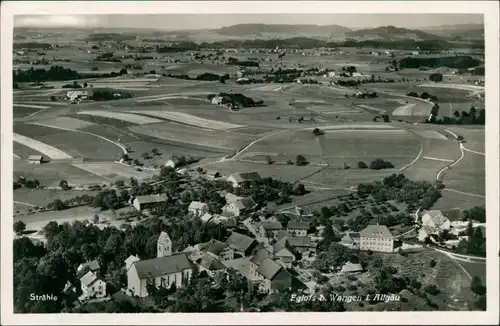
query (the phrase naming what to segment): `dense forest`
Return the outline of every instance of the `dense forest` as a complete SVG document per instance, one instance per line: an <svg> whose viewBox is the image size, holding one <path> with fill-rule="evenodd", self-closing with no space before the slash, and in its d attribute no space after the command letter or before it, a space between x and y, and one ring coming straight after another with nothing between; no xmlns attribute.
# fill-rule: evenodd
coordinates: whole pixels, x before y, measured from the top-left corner
<svg viewBox="0 0 500 326"><path fill-rule="evenodd" d="M59 81L63 81L87 78L109 78L124 75L128 73L127 69L123 68L119 72L103 73L85 73L83 74L68 68L65 68L61 66L51 66L49 70L43 69L35 69L32 67L26 70L13 70L13 83L30 82L38 82Z"/></svg>
<svg viewBox="0 0 500 326"><path fill-rule="evenodd" d="M446 57L434 57L428 58L408 57L400 60L399 64L400 68L418 68L422 67L435 68L441 67L456 68L458 69L463 68L470 68L475 67L481 64L481 61L473 58L470 56L450 56Z"/></svg>

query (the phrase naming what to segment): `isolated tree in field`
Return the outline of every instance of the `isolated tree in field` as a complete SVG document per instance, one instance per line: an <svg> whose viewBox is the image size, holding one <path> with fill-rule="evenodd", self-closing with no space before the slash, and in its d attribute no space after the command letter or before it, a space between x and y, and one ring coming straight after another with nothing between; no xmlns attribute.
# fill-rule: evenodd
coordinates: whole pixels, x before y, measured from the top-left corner
<svg viewBox="0 0 500 326"><path fill-rule="evenodd" d="M64 190L68 190L69 189L69 185L67 181L65 180L61 180L59 183L60 188Z"/></svg>
<svg viewBox="0 0 500 326"><path fill-rule="evenodd" d="M389 116L387 114L383 114L385 115L382 115L383 121L387 123L388 122L390 122Z"/></svg>
<svg viewBox="0 0 500 326"><path fill-rule="evenodd" d="M134 160L134 165L139 166L140 164L139 160L137 159Z"/></svg>
<svg viewBox="0 0 500 326"><path fill-rule="evenodd" d="M324 135L324 131L323 131L318 128L314 128L313 133L315 136Z"/></svg>
<svg viewBox="0 0 500 326"><path fill-rule="evenodd" d="M460 135L457 136L457 141L462 142L464 139L464 137Z"/></svg>
<svg viewBox="0 0 500 326"><path fill-rule="evenodd" d="M443 75L440 73L434 73L429 76L429 80L433 81L437 83L437 82L441 82L443 79Z"/></svg>
<svg viewBox="0 0 500 326"><path fill-rule="evenodd" d="M83 87L86 88L88 87L88 83L86 82L85 82Z"/></svg>
<svg viewBox="0 0 500 326"><path fill-rule="evenodd" d="M456 111L452 114L457 118L460 118L461 115L459 111L458 110L454 110Z"/></svg>
<svg viewBox="0 0 500 326"><path fill-rule="evenodd" d="M295 164L298 166L302 166L307 164L308 163L306 159L303 155L297 155Z"/></svg>
<svg viewBox="0 0 500 326"><path fill-rule="evenodd" d="M368 167L363 161L359 161L361 162L358 162L358 168L361 169L367 169Z"/></svg>
<svg viewBox="0 0 500 326"><path fill-rule="evenodd" d="M273 164L274 162L271 157L272 156L267 155L266 158L267 165L268 164L270 165Z"/></svg>
<svg viewBox="0 0 500 326"><path fill-rule="evenodd" d="M20 221L16 221L13 226L14 232L18 235L19 235L23 234L26 228L26 226L24 222Z"/></svg>
<svg viewBox="0 0 500 326"><path fill-rule="evenodd" d="M149 159L150 159L150 157L149 153L146 152L142 154L141 157L146 160Z"/></svg>
<svg viewBox="0 0 500 326"><path fill-rule="evenodd" d="M159 155L159 152L157 148L153 148L151 151L153 155Z"/></svg>

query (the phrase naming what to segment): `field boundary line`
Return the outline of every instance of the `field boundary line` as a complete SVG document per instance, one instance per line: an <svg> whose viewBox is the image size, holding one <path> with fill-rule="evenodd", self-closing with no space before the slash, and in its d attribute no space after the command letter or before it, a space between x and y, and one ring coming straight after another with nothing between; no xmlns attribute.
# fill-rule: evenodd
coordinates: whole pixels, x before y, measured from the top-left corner
<svg viewBox="0 0 500 326"><path fill-rule="evenodd" d="M105 137L95 134L88 132L78 130L74 130L62 127L57 126L50 126L50 128L58 129L68 131L85 134L91 135L97 137L114 144L115 145L121 148L124 154L129 154L124 146Z"/></svg>
<svg viewBox="0 0 500 326"><path fill-rule="evenodd" d="M29 203L17 201L14 201L14 203L28 206L32 207L36 207L38 205L34 205Z"/></svg>
<svg viewBox="0 0 500 326"><path fill-rule="evenodd" d="M404 166L397 171L397 173L400 173L405 170L409 167L417 162L420 158L423 153L424 147L424 142L422 138L421 143L421 147L419 152L416 157L415 157L413 161L412 161L408 164Z"/></svg>
<svg viewBox="0 0 500 326"><path fill-rule="evenodd" d="M424 157L421 157L424 159L433 160L447 162L452 162L450 163L454 162L453 160L445 159L431 157L427 157L428 156Z"/></svg>
<svg viewBox="0 0 500 326"><path fill-rule="evenodd" d="M460 144L463 149L463 150L476 154L485 156L485 153L474 151L467 148L462 144L464 143L460 143ZM451 131L447 129L444 130L449 133L453 136L458 140L458 135Z"/></svg>
<svg viewBox="0 0 500 326"><path fill-rule="evenodd" d="M476 154L480 155L485 156L485 153L483 153L475 151L469 149L464 146L463 145L463 149L466 151Z"/></svg>
<svg viewBox="0 0 500 326"><path fill-rule="evenodd" d="M444 188L443 190L457 193L469 196L481 198L485 198L485 196L477 194L470 193L464 192L457 190L449 188Z"/></svg>

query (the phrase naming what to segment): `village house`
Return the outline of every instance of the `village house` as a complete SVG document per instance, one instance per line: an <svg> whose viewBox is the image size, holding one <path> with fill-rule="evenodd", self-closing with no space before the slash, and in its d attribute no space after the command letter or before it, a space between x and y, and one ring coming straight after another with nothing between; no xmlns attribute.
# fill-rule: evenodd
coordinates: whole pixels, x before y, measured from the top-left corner
<svg viewBox="0 0 500 326"><path fill-rule="evenodd" d="M148 296L147 285L153 285L157 287L165 287L169 288L174 284L178 288L188 284L191 279L194 269L194 265L188 258L186 253L172 253L172 241L166 232L162 232L159 237L157 243L157 258L152 259L135 261L135 258L128 257L126 264L131 264L127 271L127 293L130 295L136 295L140 297L144 297Z"/></svg>
<svg viewBox="0 0 500 326"><path fill-rule="evenodd" d="M180 165L181 161L179 157L174 155L175 156L171 156L169 159L165 164L166 167L170 167L175 169L176 168Z"/></svg>
<svg viewBox="0 0 500 326"><path fill-rule="evenodd" d="M291 245L287 239L287 237L283 237L274 244L272 248L273 248L273 254L288 266L291 266L291 263L297 259L296 254L293 247Z"/></svg>
<svg viewBox="0 0 500 326"><path fill-rule="evenodd" d="M340 272L342 274L350 274L361 273L363 270L362 265L358 263L356 264L349 262L348 262L344 264Z"/></svg>
<svg viewBox="0 0 500 326"><path fill-rule="evenodd" d="M187 210L195 216L199 217L203 215L209 211L209 207L207 203L203 203L198 201L192 201L189 206Z"/></svg>
<svg viewBox="0 0 500 326"><path fill-rule="evenodd" d="M275 261L269 258L264 258L261 262L259 266L255 272L262 277L262 281L259 282L259 291L266 293L274 293L278 291L284 291L292 288L293 277L287 270L287 269Z"/></svg>
<svg viewBox="0 0 500 326"><path fill-rule="evenodd" d="M360 237L359 232L348 232L341 238L340 243L341 244L345 246L345 247L352 248L357 248L359 247Z"/></svg>
<svg viewBox="0 0 500 326"><path fill-rule="evenodd" d="M215 239L211 239L208 243L204 244L203 249L206 253L222 261L233 260L235 251L226 243Z"/></svg>
<svg viewBox="0 0 500 326"><path fill-rule="evenodd" d="M256 172L248 172L244 173L235 173L228 176L227 181L231 183L235 188L240 187L243 183L247 182L256 181L260 181L261 179L260 175Z"/></svg>
<svg viewBox="0 0 500 326"><path fill-rule="evenodd" d="M45 158L41 155L30 155L28 158L29 165L30 164L42 164L44 159Z"/></svg>
<svg viewBox="0 0 500 326"><path fill-rule="evenodd" d="M432 211L427 211L423 214L421 219L422 223L422 226L427 226L431 228L432 229L445 230L449 230L451 227L451 221L447 217L443 215L441 211L437 210L430 210Z"/></svg>
<svg viewBox="0 0 500 326"><path fill-rule="evenodd" d="M436 233L436 230L428 226L424 226L419 229L417 237L419 241L424 242L426 238L430 237L431 235Z"/></svg>
<svg viewBox="0 0 500 326"><path fill-rule="evenodd" d="M261 264L261 263L264 259L269 258L273 260L278 260L278 257L277 257L272 253L268 250L264 248L258 250L255 254L249 261L249 271L248 275L251 281L252 280L262 280L263 276L262 275L257 273L257 270Z"/></svg>
<svg viewBox="0 0 500 326"><path fill-rule="evenodd" d="M234 216L238 217L248 213L253 212L257 206L253 199L250 197L247 197L239 199L238 200L225 205L222 209L223 211L231 214Z"/></svg>
<svg viewBox="0 0 500 326"><path fill-rule="evenodd" d="M133 199L133 206L139 211L141 211L145 209L149 209L159 203L164 202L168 200L168 197L164 195L145 195L143 196L138 196Z"/></svg>
<svg viewBox="0 0 500 326"><path fill-rule="evenodd" d="M67 92L66 97L68 99L71 101L73 101L81 99L86 99L90 96L92 96L92 94L89 94L89 90L72 90Z"/></svg>
<svg viewBox="0 0 500 326"><path fill-rule="evenodd" d="M310 226L309 222L291 221L289 221L287 226L287 230L291 235L298 236L306 236Z"/></svg>
<svg viewBox="0 0 500 326"><path fill-rule="evenodd" d="M360 232L360 250L368 250L382 252L393 252L394 246L394 237L386 226L382 225L368 225L365 229Z"/></svg>
<svg viewBox="0 0 500 326"><path fill-rule="evenodd" d="M196 261L197 264L200 272L205 271L210 277L214 277L221 273L225 271L226 267L224 264L215 257L206 253L203 256Z"/></svg>
<svg viewBox="0 0 500 326"><path fill-rule="evenodd" d="M106 283L97 277L97 275L90 271L80 278L82 295L79 297L80 301L86 301L86 300L102 298L106 297Z"/></svg>
<svg viewBox="0 0 500 326"><path fill-rule="evenodd" d="M214 170L208 170L205 175L209 179L214 180L220 177L221 176L219 172Z"/></svg>
<svg viewBox="0 0 500 326"><path fill-rule="evenodd" d="M316 253L317 243L312 242L311 238L308 236L286 236L278 239L280 240L278 241L283 241L283 239L286 239L286 242L293 248L294 252L303 254L308 252L312 253Z"/></svg>
<svg viewBox="0 0 500 326"><path fill-rule="evenodd" d="M223 97L221 96L214 96L211 101L211 103L217 105L221 105L223 100Z"/></svg>
<svg viewBox="0 0 500 326"><path fill-rule="evenodd" d="M260 225L259 230L261 237L268 237L268 235L272 235L272 237L276 237L278 232L283 230L282 224L279 222L269 222L265 221L267 222L262 222Z"/></svg>
<svg viewBox="0 0 500 326"><path fill-rule="evenodd" d="M230 248L234 250L235 254L242 256L247 256L251 254L253 249L257 246L258 242L253 238L247 236L236 232L232 232L230 236L226 241L226 243Z"/></svg>
<svg viewBox="0 0 500 326"><path fill-rule="evenodd" d="M99 264L97 260L93 260L85 263L80 264L77 268L77 272L81 272L87 269L92 272L96 275L99 276L100 274L100 268Z"/></svg>
<svg viewBox="0 0 500 326"><path fill-rule="evenodd" d="M203 214L200 218L201 221L205 223L207 223L212 220L214 215L210 213L206 212L208 213Z"/></svg>

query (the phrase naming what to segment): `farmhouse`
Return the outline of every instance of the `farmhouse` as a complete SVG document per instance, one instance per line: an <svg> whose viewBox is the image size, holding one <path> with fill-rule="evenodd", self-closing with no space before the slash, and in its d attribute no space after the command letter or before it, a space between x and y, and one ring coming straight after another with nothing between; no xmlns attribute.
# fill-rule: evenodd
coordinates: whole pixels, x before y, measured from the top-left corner
<svg viewBox="0 0 500 326"><path fill-rule="evenodd" d="M98 278L92 271L90 271L80 278L82 295L79 297L80 301L85 301L91 299L104 298L106 295L106 283Z"/></svg>
<svg viewBox="0 0 500 326"><path fill-rule="evenodd" d="M145 195L143 196L139 196L135 197L133 201L133 205L137 210L142 211L142 210L151 208L153 206L158 203L164 202L168 200L168 197L164 195Z"/></svg>
<svg viewBox="0 0 500 326"><path fill-rule="evenodd" d="M242 183L247 182L256 181L260 181L261 179L260 175L256 172L248 172L246 173L235 173L230 175L227 179L227 181L231 183L235 188L240 187Z"/></svg>
<svg viewBox="0 0 500 326"><path fill-rule="evenodd" d="M73 90L67 92L66 96L70 101L74 101L78 99L86 99L90 96L92 96L93 95L89 95L89 91L87 90Z"/></svg>
<svg viewBox="0 0 500 326"><path fill-rule="evenodd" d="M199 217L205 214L206 213L208 213L209 209L208 204L197 201L192 201L189 206L187 210L195 216Z"/></svg>
<svg viewBox="0 0 500 326"><path fill-rule="evenodd" d="M435 229L432 228L428 226L424 226L420 228L418 232L418 240L422 242L424 242L426 238L430 237L430 235L435 233Z"/></svg>
<svg viewBox="0 0 500 326"><path fill-rule="evenodd" d="M359 246L360 238L360 236L358 232L348 232L341 238L340 243L341 244L349 248L355 248Z"/></svg>
<svg viewBox="0 0 500 326"><path fill-rule="evenodd" d="M306 236L307 232L310 227L309 223L307 222L293 221L289 221L287 227L287 231L291 234L297 236Z"/></svg>
<svg viewBox="0 0 500 326"><path fill-rule="evenodd" d="M360 250L369 250L381 252L393 252L394 244L394 238L387 227L383 225L368 225L365 229L360 232Z"/></svg>
<svg viewBox="0 0 500 326"><path fill-rule="evenodd" d="M216 96L212 98L211 103L217 105L221 105L223 101L223 97L221 96Z"/></svg>
<svg viewBox="0 0 500 326"><path fill-rule="evenodd" d="M174 169L178 167L181 162L180 158L177 156L171 156L167 162L165 164L166 167L170 167L174 168Z"/></svg>
<svg viewBox="0 0 500 326"><path fill-rule="evenodd" d="M259 273L258 275L257 270L264 259L268 258L273 260L277 260L278 258L272 253L266 249L262 249L258 250L255 254L250 260L249 269L249 277L252 279L261 279L263 278Z"/></svg>
<svg viewBox="0 0 500 326"><path fill-rule="evenodd" d="M81 264L77 267L77 272L80 272L88 268L88 270L99 276L100 272L100 268L99 264L97 260L94 260Z"/></svg>
<svg viewBox="0 0 500 326"><path fill-rule="evenodd" d="M204 249L206 253L213 256L218 259L222 261L233 260L235 251L226 243L220 241L215 239L211 239L208 243L204 244Z"/></svg>
<svg viewBox="0 0 500 326"><path fill-rule="evenodd" d="M206 173L206 177L213 180L219 178L221 176L219 172L214 170L208 170Z"/></svg>
<svg viewBox="0 0 500 326"><path fill-rule="evenodd" d="M230 236L226 241L226 243L230 248L234 250L234 252L242 256L247 256L251 254L252 250L256 247L258 243L255 239L242 234L236 232L232 232Z"/></svg>
<svg viewBox="0 0 500 326"><path fill-rule="evenodd" d="M202 257L197 260L197 264L200 272L205 271L210 277L214 277L218 274L222 272L226 269L226 266L220 261L215 257L210 255L206 252Z"/></svg>
<svg viewBox="0 0 500 326"><path fill-rule="evenodd" d="M451 227L451 222L448 218L443 215L441 211L437 210L432 210L424 213L422 217L422 225L441 230L449 230Z"/></svg>
<svg viewBox="0 0 500 326"><path fill-rule="evenodd" d="M287 239L286 240L286 242L293 248L295 252L303 253L308 252L313 252L313 254L316 250L317 244L311 241L311 238L308 236L287 236L279 240Z"/></svg>
<svg viewBox="0 0 500 326"><path fill-rule="evenodd" d="M293 278L291 274L285 268L275 261L269 258L264 258L261 262L259 266L255 272L262 277L262 281L259 284L259 291L266 293L274 293L278 291L283 291L292 288L292 284Z"/></svg>
<svg viewBox="0 0 500 326"><path fill-rule="evenodd" d="M29 165L30 164L39 164L43 163L43 156L41 155L30 155L28 158Z"/></svg>
<svg viewBox="0 0 500 326"><path fill-rule="evenodd" d="M244 214L251 212L255 209L257 205L256 204L251 197L247 197L239 199L238 200L225 205L222 209L225 212L229 213L234 216L238 217L243 215Z"/></svg>
<svg viewBox="0 0 500 326"><path fill-rule="evenodd" d="M268 235L272 235L272 237L276 237L277 233L283 229L282 224L279 222L262 222L260 225L259 232L260 230L260 235L263 237L268 237Z"/></svg>
<svg viewBox="0 0 500 326"><path fill-rule="evenodd" d="M286 264L288 265L292 263L292 262L296 260L296 255L293 248L286 237L284 237L281 239L273 245L273 254Z"/></svg>

